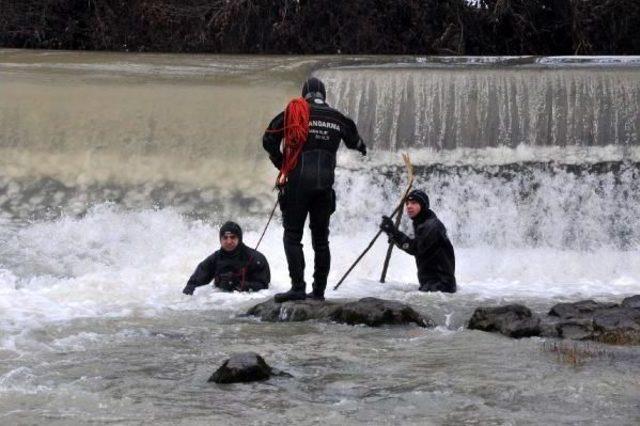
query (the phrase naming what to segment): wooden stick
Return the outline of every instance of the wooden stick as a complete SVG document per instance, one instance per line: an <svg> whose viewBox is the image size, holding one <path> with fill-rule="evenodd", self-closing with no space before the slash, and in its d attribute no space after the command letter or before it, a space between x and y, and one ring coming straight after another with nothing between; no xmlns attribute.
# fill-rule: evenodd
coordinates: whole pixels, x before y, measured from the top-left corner
<svg viewBox="0 0 640 426"><path fill-rule="evenodd" d="M380 229L373 238L369 244L350 267L341 278L334 288L334 291L337 290L349 274L371 248L380 235L384 232ZM390 217L394 217L398 212L398 208L396 208Z"/></svg>
<svg viewBox="0 0 640 426"><path fill-rule="evenodd" d="M344 274L339 281L334 287L334 291L337 290L344 281L349 274L366 254L371 248L375 242L383 232L382 230L379 230L373 238L369 244L350 267ZM413 183L413 169L408 155L403 154L403 159L407 168L408 173L409 177L409 182L407 187L402 198L403 201L410 191L412 187ZM389 217L393 219L396 214L401 213L404 206L404 202L402 202L394 210Z"/></svg>
<svg viewBox="0 0 640 426"><path fill-rule="evenodd" d="M408 175L408 180L409 184L406 190L403 194L400 201L399 206L400 207L398 215L397 214L394 225L397 229L400 225L402 216L404 209L404 205L406 198L412 187L413 183L413 167L407 154L403 154L403 160L404 160ZM389 264L394 245L392 242L390 242L387 251L383 266L383 268L380 279L380 283L385 283L386 276L388 269Z"/></svg>

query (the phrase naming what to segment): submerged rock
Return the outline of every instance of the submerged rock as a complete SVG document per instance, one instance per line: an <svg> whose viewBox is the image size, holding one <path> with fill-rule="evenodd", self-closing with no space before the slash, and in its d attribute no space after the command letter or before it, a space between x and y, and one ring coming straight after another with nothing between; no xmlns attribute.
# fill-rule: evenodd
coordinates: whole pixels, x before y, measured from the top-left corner
<svg viewBox="0 0 640 426"><path fill-rule="evenodd" d="M232 383L262 381L266 380L273 376L290 376L289 374L270 367L259 354L252 352L247 352L243 353L235 353L228 359L218 369L209 379L208 382L223 383Z"/></svg>
<svg viewBox="0 0 640 426"><path fill-rule="evenodd" d="M528 308L522 305L508 305L496 307L484 307L476 309L469 322L469 328L492 332L496 332L515 338L532 336L555 337L577 340L591 340L615 344L640 344L640 295L625 298L621 305L614 303L604 303L587 300L571 303L561 303L553 306L546 317L538 317L532 314Z"/></svg>
<svg viewBox="0 0 640 426"><path fill-rule="evenodd" d="M258 317L263 321L276 322L290 322L311 320L339 322L352 325L361 324L373 327L388 325L398 325L415 324L422 327L431 327L435 325L431 319L417 312L412 308L404 303L373 298L364 298L357 301L343 300L328 300L323 302L308 300L277 303L272 299L252 307L246 314Z"/></svg>

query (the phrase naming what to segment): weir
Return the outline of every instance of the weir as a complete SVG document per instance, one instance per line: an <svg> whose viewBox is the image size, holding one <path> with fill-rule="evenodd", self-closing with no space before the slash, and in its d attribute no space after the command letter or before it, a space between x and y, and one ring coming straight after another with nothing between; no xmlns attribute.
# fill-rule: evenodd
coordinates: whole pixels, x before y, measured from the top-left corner
<svg viewBox="0 0 640 426"><path fill-rule="evenodd" d="M176 207L180 212L209 219L234 216L259 217L272 206L275 172L262 148L261 135L269 120L299 91L299 81L312 72L326 82L330 103L354 118L370 152L366 159L343 148L339 152L336 186L340 206L331 224L335 231L349 233L377 219L397 197L402 171L398 151L408 150L417 169L417 185L429 192L455 243L470 247L486 244L501 247L549 247L587 250L604 246L631 251L640 244L638 225L640 190L636 184L640 162L640 66L637 60L589 59L578 63L550 58L458 58L454 59L314 57L266 58L11 51L0 63L3 78L0 116L0 210L10 218L51 219L66 214L81 215L105 201L127 209Z"/></svg>
<svg viewBox="0 0 640 426"><path fill-rule="evenodd" d="M366 140L371 140L376 148L390 150L413 148L441 149L532 146L581 146L640 145L640 75L637 68L612 68L597 66L583 68L536 65L466 66L435 66L431 64L398 65L388 66L344 67L317 71L316 75L330 87L329 100L335 106L348 112L358 124Z"/></svg>

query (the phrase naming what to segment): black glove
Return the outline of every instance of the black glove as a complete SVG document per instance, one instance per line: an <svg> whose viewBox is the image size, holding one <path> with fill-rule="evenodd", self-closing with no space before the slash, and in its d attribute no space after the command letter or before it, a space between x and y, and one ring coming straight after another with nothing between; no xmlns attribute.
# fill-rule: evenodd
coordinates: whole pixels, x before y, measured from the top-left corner
<svg viewBox="0 0 640 426"><path fill-rule="evenodd" d="M380 225L380 229L384 232L391 237L395 234L397 230L394 223L393 222L388 216L382 216L382 221Z"/></svg>
<svg viewBox="0 0 640 426"><path fill-rule="evenodd" d="M239 279L237 275L233 273L224 273L217 276L215 281L215 285L221 289L227 291L233 291L239 289Z"/></svg>
<svg viewBox="0 0 640 426"><path fill-rule="evenodd" d="M364 156L366 156L367 152L367 148L363 141L361 139L357 147L357 150Z"/></svg>
<svg viewBox="0 0 640 426"><path fill-rule="evenodd" d="M195 286L191 284L187 284L183 290L183 294L188 295L193 295L195 290L196 286Z"/></svg>

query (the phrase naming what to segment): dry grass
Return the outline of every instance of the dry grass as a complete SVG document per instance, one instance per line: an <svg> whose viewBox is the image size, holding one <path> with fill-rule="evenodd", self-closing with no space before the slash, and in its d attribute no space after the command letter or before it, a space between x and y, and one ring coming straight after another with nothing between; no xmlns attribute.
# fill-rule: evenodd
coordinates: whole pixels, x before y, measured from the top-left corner
<svg viewBox="0 0 640 426"><path fill-rule="evenodd" d="M595 339L599 342L612 345L625 346L640 345L640 332L625 331L625 332L619 331L621 332L615 332L605 333L600 335Z"/></svg>
<svg viewBox="0 0 640 426"><path fill-rule="evenodd" d="M587 362L595 358L614 358L614 353L599 343L595 342L561 341L545 341L542 345L542 351L556 355L557 361L563 364L567 364L575 367L583 365Z"/></svg>

